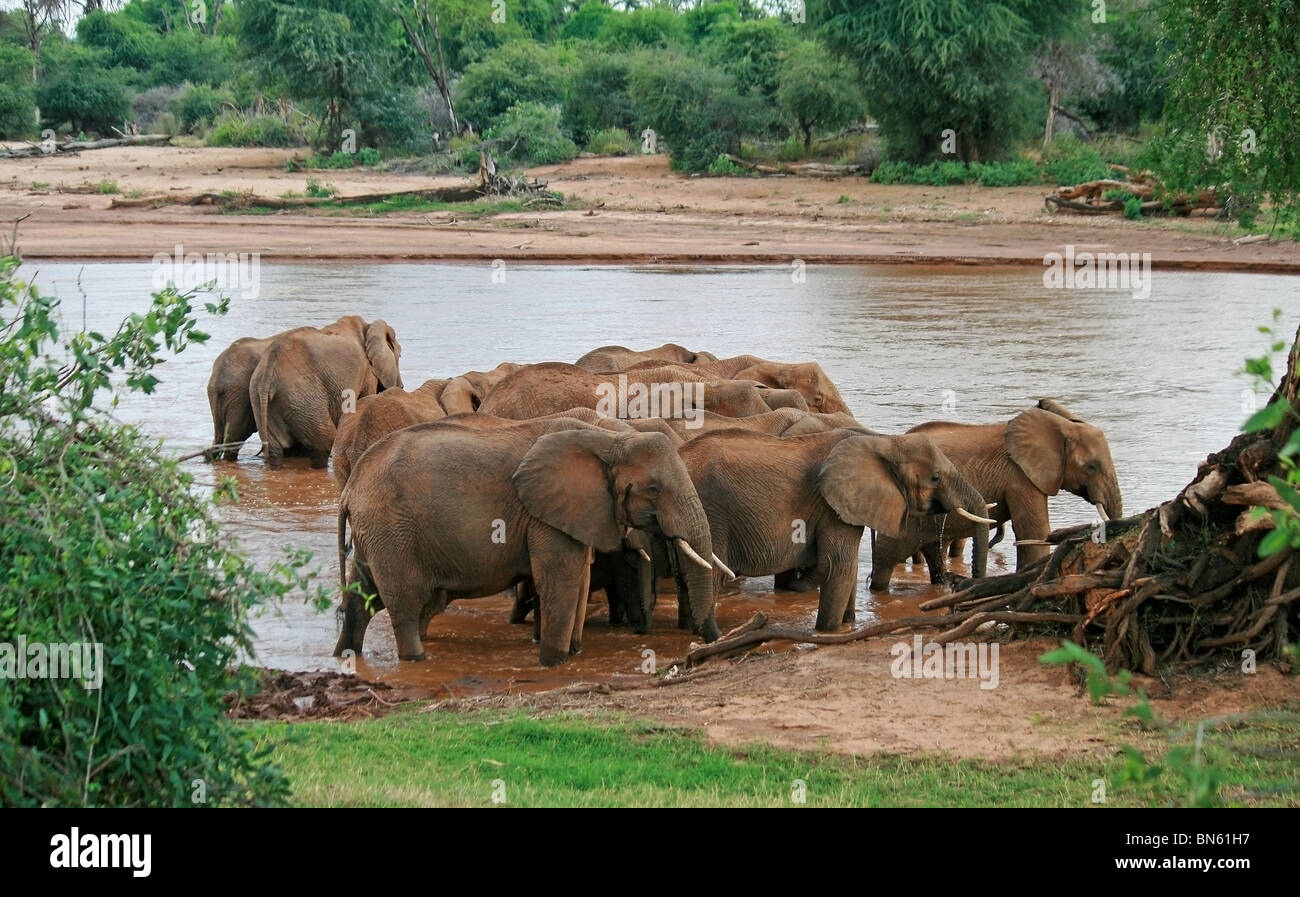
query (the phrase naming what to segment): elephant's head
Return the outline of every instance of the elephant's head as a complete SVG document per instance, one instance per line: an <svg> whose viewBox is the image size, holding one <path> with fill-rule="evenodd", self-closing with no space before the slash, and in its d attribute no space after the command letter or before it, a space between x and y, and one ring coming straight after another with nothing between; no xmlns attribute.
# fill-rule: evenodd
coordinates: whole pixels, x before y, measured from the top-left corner
<svg viewBox="0 0 1300 897"><path fill-rule="evenodd" d="M827 456L820 469L819 484L824 498L840 518L850 524L869 527L886 536L897 537L910 517L954 513L972 520L975 525L976 562L987 549L989 519L985 517L983 500L952 463L928 437L918 434L884 436L863 434L841 440Z"/></svg>
<svg viewBox="0 0 1300 897"><path fill-rule="evenodd" d="M396 338L394 329L380 318L365 326L363 333L364 349L373 372L379 384L379 390L403 386L399 368L401 348Z"/></svg>
<svg viewBox="0 0 1300 897"><path fill-rule="evenodd" d="M664 539L677 551L687 584L687 593L694 630L710 642L720 635L714 613L716 594L710 559L713 553L706 515L685 466L671 441L661 433L619 433L584 428L555 432L537 438L513 476L514 486L529 514L580 542L607 553L621 548L629 538L636 546L638 529Z"/></svg>
<svg viewBox="0 0 1300 897"><path fill-rule="evenodd" d="M782 408L791 408L807 412L809 407L803 395L798 390L768 387L760 390L760 397L770 409L775 410Z"/></svg>
<svg viewBox="0 0 1300 897"><path fill-rule="evenodd" d="M1095 505L1104 516L1112 519L1123 517L1122 498L1107 440L1101 430L1079 419L1063 407L1049 399L1013 418L1007 425L1005 443L1008 454L1038 490L1051 497L1064 489Z"/></svg>
<svg viewBox="0 0 1300 897"><path fill-rule="evenodd" d="M798 363L762 362L735 374L735 378L756 380L771 388L797 390L807 402L808 410L824 413L849 411L835 385L817 362Z"/></svg>

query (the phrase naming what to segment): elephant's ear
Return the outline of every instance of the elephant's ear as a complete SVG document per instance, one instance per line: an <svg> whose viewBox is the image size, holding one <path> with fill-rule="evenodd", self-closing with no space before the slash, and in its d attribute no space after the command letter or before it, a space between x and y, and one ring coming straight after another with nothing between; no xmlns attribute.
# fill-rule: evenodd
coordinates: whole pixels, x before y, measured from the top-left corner
<svg viewBox="0 0 1300 897"><path fill-rule="evenodd" d="M365 351L376 377L384 388L401 387L402 383L398 365L400 346L396 339L395 332L383 319L376 319L365 328L364 337Z"/></svg>
<svg viewBox="0 0 1300 897"><path fill-rule="evenodd" d="M534 442L511 478L515 488L529 514L580 542L606 552L615 551L621 543L622 537L615 515L615 497L611 491L606 458L618 435L603 430L573 429L543 435Z"/></svg>
<svg viewBox="0 0 1300 897"><path fill-rule="evenodd" d="M1070 411L1058 402L1049 397L1045 397L1038 400L1037 407L1067 419L1074 422L1082 422L1082 419Z"/></svg>
<svg viewBox="0 0 1300 897"><path fill-rule="evenodd" d="M1004 440L1008 454L1038 490L1049 496L1056 495L1061 488L1069 442L1064 432L1065 418L1050 411L1034 408L1021 413L1007 424Z"/></svg>
<svg viewBox="0 0 1300 897"><path fill-rule="evenodd" d="M788 368L782 365L770 362L753 365L735 374L734 379L742 380L746 379L755 381L761 385L771 388L789 388Z"/></svg>
<svg viewBox="0 0 1300 897"><path fill-rule="evenodd" d="M456 377L447 382L440 395L440 403L447 415L473 412L477 410L477 403L472 385L463 377Z"/></svg>
<svg viewBox="0 0 1300 897"><path fill-rule="evenodd" d="M884 437L856 436L841 440L827 456L819 472L819 484L823 497L842 520L849 524L869 527L889 537L895 537L900 533L908 510L906 498L897 481L893 468L895 447Z"/></svg>

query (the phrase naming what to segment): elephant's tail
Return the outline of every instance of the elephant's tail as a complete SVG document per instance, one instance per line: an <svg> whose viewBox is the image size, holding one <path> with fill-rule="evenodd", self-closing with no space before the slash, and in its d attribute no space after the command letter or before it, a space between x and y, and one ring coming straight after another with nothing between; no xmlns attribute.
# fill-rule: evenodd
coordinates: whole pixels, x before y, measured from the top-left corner
<svg viewBox="0 0 1300 897"><path fill-rule="evenodd" d="M347 555L350 548L347 539L347 523L349 514L346 491L341 498L337 521L337 543L339 562L339 572L341 588L345 591L348 585L347 578Z"/></svg>

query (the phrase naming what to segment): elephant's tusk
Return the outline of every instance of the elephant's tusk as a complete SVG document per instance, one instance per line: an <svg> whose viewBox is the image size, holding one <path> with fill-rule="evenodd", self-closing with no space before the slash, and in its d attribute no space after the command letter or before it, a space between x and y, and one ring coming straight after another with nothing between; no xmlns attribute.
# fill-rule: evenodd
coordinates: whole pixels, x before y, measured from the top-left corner
<svg viewBox="0 0 1300 897"><path fill-rule="evenodd" d="M674 540L679 548L693 561L708 570L713 570L712 566L704 559L691 547L687 541L679 537Z"/></svg>
<svg viewBox="0 0 1300 897"><path fill-rule="evenodd" d="M1016 546L1045 546L1055 544L1045 540L1040 540L1029 539L1025 540L1018 540L1013 543Z"/></svg>
<svg viewBox="0 0 1300 897"><path fill-rule="evenodd" d="M713 553L711 555L713 563L731 580L737 579L737 577L732 570Z"/></svg>
<svg viewBox="0 0 1300 897"><path fill-rule="evenodd" d="M1102 504L1098 502L1095 506L1097 510L1099 515L1103 521L1108 521L1111 519L1106 512Z"/></svg>
<svg viewBox="0 0 1300 897"><path fill-rule="evenodd" d="M998 504L997 502L988 502L985 507L989 510L996 508Z"/></svg>
<svg viewBox="0 0 1300 897"><path fill-rule="evenodd" d="M648 563L652 563L652 560L649 554L642 548L637 548L637 551L644 560Z"/></svg>
<svg viewBox="0 0 1300 897"><path fill-rule="evenodd" d="M954 513L972 522L989 525L996 525L997 521L988 518L975 516L961 507L955 509Z"/></svg>

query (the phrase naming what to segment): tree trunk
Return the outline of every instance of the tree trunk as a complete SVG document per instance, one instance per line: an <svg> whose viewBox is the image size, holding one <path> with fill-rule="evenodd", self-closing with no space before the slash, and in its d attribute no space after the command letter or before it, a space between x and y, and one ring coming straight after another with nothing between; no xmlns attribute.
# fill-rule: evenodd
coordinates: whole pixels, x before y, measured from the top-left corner
<svg viewBox="0 0 1300 897"><path fill-rule="evenodd" d="M1059 103L1060 91L1059 78L1053 77L1049 84L1049 106L1046 119L1043 141L1044 148L1050 145L1054 137L1054 128L1056 109Z"/></svg>

